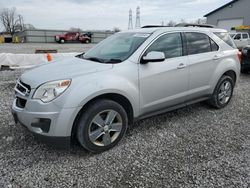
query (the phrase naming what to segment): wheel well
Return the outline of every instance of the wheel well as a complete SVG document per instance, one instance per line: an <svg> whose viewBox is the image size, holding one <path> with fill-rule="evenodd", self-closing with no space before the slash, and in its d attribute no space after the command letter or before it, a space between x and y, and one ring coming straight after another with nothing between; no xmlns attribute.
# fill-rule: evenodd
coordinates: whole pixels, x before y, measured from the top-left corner
<svg viewBox="0 0 250 188"><path fill-rule="evenodd" d="M233 80L235 84L236 81L236 77L237 79L236 74L233 70L230 70L226 72L222 75L230 76Z"/></svg>
<svg viewBox="0 0 250 188"><path fill-rule="evenodd" d="M71 137L74 138L77 122L79 120L80 116L87 108L87 107L91 105L91 103L97 100L102 99L108 99L112 100L116 102L122 106L126 112L128 117L128 123L131 124L133 123L134 115L132 106L130 102L127 98L122 95L113 93L109 93L111 94L104 94L96 97L87 102L81 109L78 113L74 121L71 133Z"/></svg>

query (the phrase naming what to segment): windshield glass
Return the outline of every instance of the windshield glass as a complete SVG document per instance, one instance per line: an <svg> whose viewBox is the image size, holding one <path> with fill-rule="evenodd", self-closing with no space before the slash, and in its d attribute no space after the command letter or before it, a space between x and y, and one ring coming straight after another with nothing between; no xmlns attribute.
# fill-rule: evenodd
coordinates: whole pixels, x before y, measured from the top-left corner
<svg viewBox="0 0 250 188"><path fill-rule="evenodd" d="M85 54L84 54L83 58L86 59L103 63L117 63L121 62L125 60L133 54L138 48L150 35L149 33L138 33L132 32L134 33L128 32L130 33L117 33L106 39L94 47Z"/></svg>

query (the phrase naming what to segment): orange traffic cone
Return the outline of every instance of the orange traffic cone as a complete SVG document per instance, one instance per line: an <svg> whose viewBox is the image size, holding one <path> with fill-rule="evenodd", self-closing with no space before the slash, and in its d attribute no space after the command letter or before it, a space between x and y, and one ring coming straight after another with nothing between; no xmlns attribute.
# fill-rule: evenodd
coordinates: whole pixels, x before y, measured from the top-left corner
<svg viewBox="0 0 250 188"><path fill-rule="evenodd" d="M49 62L52 61L52 55L49 53L47 53L47 59Z"/></svg>

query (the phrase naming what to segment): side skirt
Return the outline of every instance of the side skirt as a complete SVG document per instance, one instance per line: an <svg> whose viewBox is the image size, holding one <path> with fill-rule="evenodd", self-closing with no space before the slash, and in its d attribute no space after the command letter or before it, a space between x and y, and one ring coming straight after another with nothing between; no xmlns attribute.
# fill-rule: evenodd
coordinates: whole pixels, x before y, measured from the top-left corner
<svg viewBox="0 0 250 188"><path fill-rule="evenodd" d="M185 103L181 103L174 106L169 107L159 110L151 112L144 114L143 114L140 116L136 118L134 118L134 122L144 119L154 116L166 113L167 112L175 110L181 108L185 107L189 105L193 104L207 100L211 98L211 95L207 95L209 96L205 96L201 98L197 98L186 102Z"/></svg>

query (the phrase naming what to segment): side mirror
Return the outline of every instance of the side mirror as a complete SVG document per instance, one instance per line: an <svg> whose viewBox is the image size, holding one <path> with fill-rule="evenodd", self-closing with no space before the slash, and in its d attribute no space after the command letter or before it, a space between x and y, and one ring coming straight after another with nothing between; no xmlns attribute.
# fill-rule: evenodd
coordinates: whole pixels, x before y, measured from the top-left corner
<svg viewBox="0 0 250 188"><path fill-rule="evenodd" d="M165 60L165 54L162 52L152 51L147 54L147 55L142 57L141 62L143 64L145 64L151 62L161 62Z"/></svg>

